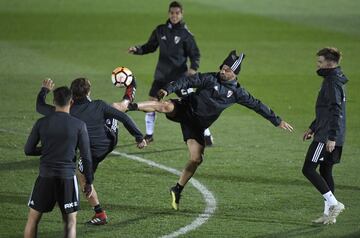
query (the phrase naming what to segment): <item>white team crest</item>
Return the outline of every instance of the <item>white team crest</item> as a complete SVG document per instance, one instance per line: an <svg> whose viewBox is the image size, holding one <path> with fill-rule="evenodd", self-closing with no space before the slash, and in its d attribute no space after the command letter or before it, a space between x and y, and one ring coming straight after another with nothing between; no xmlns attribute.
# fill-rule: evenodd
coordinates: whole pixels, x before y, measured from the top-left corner
<svg viewBox="0 0 360 238"><path fill-rule="evenodd" d="M227 93L227 98L231 97L233 95L233 91L229 90Z"/></svg>
<svg viewBox="0 0 360 238"><path fill-rule="evenodd" d="M161 37L161 40L166 40L166 36L165 35Z"/></svg>
<svg viewBox="0 0 360 238"><path fill-rule="evenodd" d="M178 44L181 39L181 37L177 36L175 36L174 39L175 44Z"/></svg>

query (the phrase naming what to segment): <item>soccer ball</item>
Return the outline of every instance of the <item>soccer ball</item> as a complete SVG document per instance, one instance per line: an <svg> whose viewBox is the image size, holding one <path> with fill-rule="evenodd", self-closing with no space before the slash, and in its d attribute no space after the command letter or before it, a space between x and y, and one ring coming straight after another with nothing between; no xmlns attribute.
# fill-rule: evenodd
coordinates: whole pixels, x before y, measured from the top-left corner
<svg viewBox="0 0 360 238"><path fill-rule="evenodd" d="M129 69L125 67L118 67L113 70L111 78L112 78L112 83L117 87L127 87L132 83L133 79L133 75L130 69Z"/></svg>

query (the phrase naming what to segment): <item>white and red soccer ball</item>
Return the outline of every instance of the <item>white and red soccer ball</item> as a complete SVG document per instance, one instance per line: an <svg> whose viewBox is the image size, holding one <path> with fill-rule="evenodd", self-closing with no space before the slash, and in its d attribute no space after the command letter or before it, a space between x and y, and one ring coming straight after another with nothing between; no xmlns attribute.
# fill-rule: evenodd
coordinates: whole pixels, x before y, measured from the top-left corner
<svg viewBox="0 0 360 238"><path fill-rule="evenodd" d="M114 85L117 87L127 87L132 83L133 79L133 75L130 69L129 69L125 67L117 67L112 71L112 75L111 77L113 85Z"/></svg>

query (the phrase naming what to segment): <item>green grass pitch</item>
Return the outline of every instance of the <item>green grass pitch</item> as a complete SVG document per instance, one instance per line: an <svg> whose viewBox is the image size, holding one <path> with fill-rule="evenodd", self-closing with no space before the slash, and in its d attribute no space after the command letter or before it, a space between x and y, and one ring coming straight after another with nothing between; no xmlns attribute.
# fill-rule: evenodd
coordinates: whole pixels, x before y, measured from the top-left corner
<svg viewBox="0 0 360 238"><path fill-rule="evenodd" d="M245 108L236 105L225 111L211 129L215 139L215 146L206 150L205 160L195 177L213 193L217 202L217 209L206 223L182 237L360 237L360 181L359 176L360 134L360 66L360 2L355 0L336 1L228 0L220 1L184 0L185 20L195 36L201 51L200 72L217 71L220 64L231 49L247 53L239 80L248 91L274 109L276 113L295 127L295 132L291 134L275 128L261 117ZM67 85L77 76L87 76L92 82L92 98L112 102L120 99L124 91L111 86L110 74L113 68L122 65L129 67L136 74L138 81L137 101L146 100L157 59L157 53L140 57L127 54L127 48L132 45L144 43L156 25L166 21L168 1L154 0L123 1L107 0L100 1L28 0L0 0L0 194L0 237L21 237L27 218L27 201L38 172L39 159L24 156L23 147L33 123L40 117L35 111L35 98L43 79L50 76L58 86ZM169 234L192 222L206 208L202 195L192 186L187 186L183 193L180 212L170 210L168 188L177 181L177 176L162 170L112 154L97 170L95 183L99 197L110 218L110 223L102 227L86 227L82 223L92 216L92 210L82 197L82 209L78 214L78 237L157 237ZM336 46L342 50L344 57L341 65L349 79L347 95L347 136L341 164L335 167L336 195L347 207L334 226L312 226L310 221L322 213L323 199L300 172L308 144L301 141L302 134L314 117L314 105L321 81L315 72L316 50L326 46ZM132 139L122 127L117 151L135 155L180 170L187 160L188 152L183 142L179 125L169 121L162 115L158 115L155 134L155 143L141 151L136 149ZM58 208L51 213L44 215L39 228L39 237L62 237L62 224ZM144 132L144 114L139 112L129 113Z"/></svg>

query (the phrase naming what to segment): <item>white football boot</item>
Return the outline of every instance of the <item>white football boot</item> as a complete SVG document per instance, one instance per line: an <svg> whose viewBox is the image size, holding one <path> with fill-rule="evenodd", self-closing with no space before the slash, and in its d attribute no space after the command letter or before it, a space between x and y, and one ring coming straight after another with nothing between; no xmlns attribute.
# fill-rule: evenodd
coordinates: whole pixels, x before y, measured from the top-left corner
<svg viewBox="0 0 360 238"><path fill-rule="evenodd" d="M339 214L345 210L345 205L338 201L339 202L335 205L330 206L329 211L329 213L328 220L323 223L326 224L334 224L333 221L335 220L336 223L336 218Z"/></svg>

